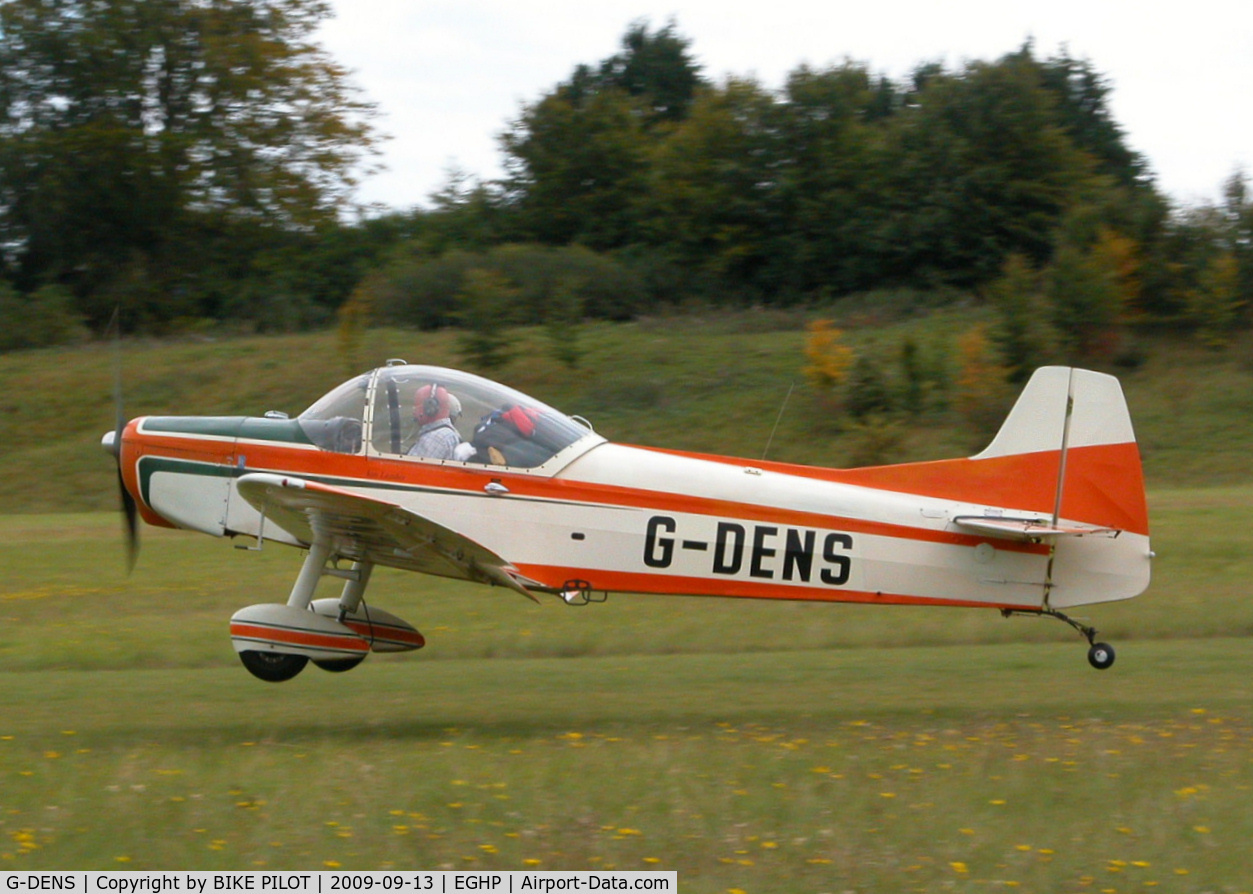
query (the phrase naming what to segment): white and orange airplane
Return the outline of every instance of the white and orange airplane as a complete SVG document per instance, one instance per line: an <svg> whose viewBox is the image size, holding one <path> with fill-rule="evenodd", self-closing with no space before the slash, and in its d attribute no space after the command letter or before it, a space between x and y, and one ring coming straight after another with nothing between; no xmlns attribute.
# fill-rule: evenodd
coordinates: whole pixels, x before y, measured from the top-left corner
<svg viewBox="0 0 1253 894"><path fill-rule="evenodd" d="M372 569L380 565L499 586L532 599L550 593L571 604L603 601L610 592L993 608L1004 612L1061 618L1087 638L1093 667L1109 668L1115 652L1065 609L1137 596L1148 586L1152 556L1140 458L1122 389L1115 377L1080 369L1049 366L1036 371L989 448L971 458L844 470L693 454L609 443L587 424L503 385L461 371L391 361L330 391L298 417L139 417L104 435L103 443L116 457L134 552L136 512L150 524L290 545L308 551L287 602L244 607L229 622L233 644L248 671L269 682L291 679L311 661L329 671L349 670L370 652L420 649L425 639L412 625L364 601ZM344 580L339 598L315 599L316 585L326 575Z"/></svg>

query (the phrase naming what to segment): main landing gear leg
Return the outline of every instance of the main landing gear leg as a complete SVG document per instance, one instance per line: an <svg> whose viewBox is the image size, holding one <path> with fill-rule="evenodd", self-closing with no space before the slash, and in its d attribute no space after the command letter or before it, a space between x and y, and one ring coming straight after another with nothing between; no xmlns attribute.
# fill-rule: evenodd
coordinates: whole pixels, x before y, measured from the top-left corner
<svg viewBox="0 0 1253 894"><path fill-rule="evenodd" d="M1009 609L1002 610L1002 615L1007 618L1014 614L1031 615L1043 615L1056 618L1071 626L1085 637L1089 644L1088 660L1092 667L1101 670L1106 669L1113 665L1116 657L1115 650L1109 644L1096 641L1097 632L1095 628L1081 623L1061 612L1050 608L1034 611L1017 611Z"/></svg>
<svg viewBox="0 0 1253 894"><path fill-rule="evenodd" d="M356 611L361 604L374 565L370 562L354 562L350 571L344 576L345 581L338 604L338 622L343 623L346 617ZM315 660L315 665L324 670L336 673L345 672L358 666L365 659L365 654L343 659Z"/></svg>
<svg viewBox="0 0 1253 894"><path fill-rule="evenodd" d="M345 581L339 601L339 621L343 623L344 617L356 611L361 603L374 566L372 562L355 562L352 566L351 571Z"/></svg>
<svg viewBox="0 0 1253 894"><path fill-rule="evenodd" d="M315 543L310 546L287 602L288 606L302 610L307 609L312 601L315 591L331 552L330 545Z"/></svg>

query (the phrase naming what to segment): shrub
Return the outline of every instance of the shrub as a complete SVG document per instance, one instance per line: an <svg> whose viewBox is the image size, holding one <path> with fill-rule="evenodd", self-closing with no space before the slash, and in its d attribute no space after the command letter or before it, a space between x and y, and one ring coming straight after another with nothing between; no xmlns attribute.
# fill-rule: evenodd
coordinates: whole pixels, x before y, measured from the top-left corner
<svg viewBox="0 0 1253 894"><path fill-rule="evenodd" d="M843 383L854 360L854 350L842 342L842 331L834 326L830 319L817 319L808 324L804 353L808 362L803 369L804 374L814 388L823 396L829 396Z"/></svg>
<svg viewBox="0 0 1253 894"><path fill-rule="evenodd" d="M456 295L458 303L455 319L463 330L459 343L462 356L482 370L492 370L504 366L512 357L509 342L508 328L513 322L512 310L518 290L499 272L477 268L467 271L463 286Z"/></svg>
<svg viewBox="0 0 1253 894"><path fill-rule="evenodd" d="M82 317L75 308L73 298L67 289L56 285L47 285L27 296L20 295L7 283L0 281L0 351L8 351L68 344L84 340L89 334Z"/></svg>
<svg viewBox="0 0 1253 894"><path fill-rule="evenodd" d="M997 362L990 347L984 326L978 325L967 332L958 340L958 356L959 368L954 397L954 407L970 427L972 445L982 446L996 431L1010 406L1012 395L1007 379L1007 370Z"/></svg>

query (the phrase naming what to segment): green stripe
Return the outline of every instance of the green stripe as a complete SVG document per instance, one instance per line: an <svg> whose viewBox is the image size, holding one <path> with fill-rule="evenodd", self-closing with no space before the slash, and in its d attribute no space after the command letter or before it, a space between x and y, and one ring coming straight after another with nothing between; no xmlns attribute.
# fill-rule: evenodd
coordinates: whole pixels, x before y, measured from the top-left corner
<svg viewBox="0 0 1253 894"><path fill-rule="evenodd" d="M258 417L230 416L172 416L168 417L148 417L144 423L145 431L161 433L181 434L245 439L309 445L313 443L305 433L298 419L273 419Z"/></svg>
<svg viewBox="0 0 1253 894"><path fill-rule="evenodd" d="M140 457L137 468L141 497L144 503L151 507L150 490L152 475L162 472L218 478L230 478L238 475L238 470L229 465L150 456Z"/></svg>

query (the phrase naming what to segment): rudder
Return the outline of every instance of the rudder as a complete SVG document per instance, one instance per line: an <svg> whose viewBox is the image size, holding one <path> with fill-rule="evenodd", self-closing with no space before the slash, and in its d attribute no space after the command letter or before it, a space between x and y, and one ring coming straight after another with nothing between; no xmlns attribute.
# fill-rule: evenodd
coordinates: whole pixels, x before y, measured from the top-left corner
<svg viewBox="0 0 1253 894"><path fill-rule="evenodd" d="M1053 495L1052 506L1038 505L1030 508L1050 513L1055 524L1061 519L1148 535L1148 517L1141 462L1130 415L1119 381L1111 375L1071 367L1043 367L1033 375L989 447L970 460L1015 466L1014 457L1035 457L1037 461L1030 464L1041 473L1051 469Z"/></svg>

